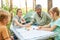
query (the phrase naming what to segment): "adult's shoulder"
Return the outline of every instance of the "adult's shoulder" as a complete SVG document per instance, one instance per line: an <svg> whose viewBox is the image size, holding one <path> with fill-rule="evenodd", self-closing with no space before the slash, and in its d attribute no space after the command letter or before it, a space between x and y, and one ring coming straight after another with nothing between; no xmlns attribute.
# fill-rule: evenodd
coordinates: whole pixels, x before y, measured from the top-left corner
<svg viewBox="0 0 60 40"><path fill-rule="evenodd" d="M46 15L47 13L43 11L40 13Z"/></svg>
<svg viewBox="0 0 60 40"><path fill-rule="evenodd" d="M47 15L49 14L43 11L40 13L43 15Z"/></svg>
<svg viewBox="0 0 60 40"><path fill-rule="evenodd" d="M13 17L13 20L20 18L18 17L17 15Z"/></svg>
<svg viewBox="0 0 60 40"><path fill-rule="evenodd" d="M12 18L18 18L18 16L16 15Z"/></svg>
<svg viewBox="0 0 60 40"><path fill-rule="evenodd" d="M49 13L47 12L42 11L42 14L48 17L50 17Z"/></svg>

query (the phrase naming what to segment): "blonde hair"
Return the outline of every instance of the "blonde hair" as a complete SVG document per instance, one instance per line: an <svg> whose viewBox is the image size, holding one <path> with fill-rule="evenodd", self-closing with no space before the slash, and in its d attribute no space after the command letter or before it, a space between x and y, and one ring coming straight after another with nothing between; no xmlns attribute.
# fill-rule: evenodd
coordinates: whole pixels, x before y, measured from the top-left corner
<svg viewBox="0 0 60 40"><path fill-rule="evenodd" d="M51 8L50 11L53 10L51 11L56 12L56 15L59 16L59 11L58 7L53 7L55 8ZM54 13L53 12L53 14L54 14Z"/></svg>
<svg viewBox="0 0 60 40"><path fill-rule="evenodd" d="M3 22L5 18L7 20L9 15L8 14L10 13L4 10L0 10L0 22Z"/></svg>
<svg viewBox="0 0 60 40"><path fill-rule="evenodd" d="M53 10L52 8L53 12L56 12L58 17L59 15L59 11L58 7L54 7Z"/></svg>

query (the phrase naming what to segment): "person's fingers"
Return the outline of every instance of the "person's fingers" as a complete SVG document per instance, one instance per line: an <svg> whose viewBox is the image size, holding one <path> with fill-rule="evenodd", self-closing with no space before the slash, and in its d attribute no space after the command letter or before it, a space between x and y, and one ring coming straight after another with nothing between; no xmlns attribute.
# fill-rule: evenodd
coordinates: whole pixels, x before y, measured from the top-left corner
<svg viewBox="0 0 60 40"><path fill-rule="evenodd" d="M14 38L15 37L11 36L11 39L14 40Z"/></svg>
<svg viewBox="0 0 60 40"><path fill-rule="evenodd" d="M39 27L37 27L36 30L39 30Z"/></svg>

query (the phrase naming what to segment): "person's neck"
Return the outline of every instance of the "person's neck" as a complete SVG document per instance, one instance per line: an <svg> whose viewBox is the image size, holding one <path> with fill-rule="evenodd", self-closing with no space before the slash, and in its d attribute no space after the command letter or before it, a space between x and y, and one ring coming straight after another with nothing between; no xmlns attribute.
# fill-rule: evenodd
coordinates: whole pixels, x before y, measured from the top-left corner
<svg viewBox="0 0 60 40"><path fill-rule="evenodd" d="M22 16L18 15L19 18L22 18L20 17Z"/></svg>

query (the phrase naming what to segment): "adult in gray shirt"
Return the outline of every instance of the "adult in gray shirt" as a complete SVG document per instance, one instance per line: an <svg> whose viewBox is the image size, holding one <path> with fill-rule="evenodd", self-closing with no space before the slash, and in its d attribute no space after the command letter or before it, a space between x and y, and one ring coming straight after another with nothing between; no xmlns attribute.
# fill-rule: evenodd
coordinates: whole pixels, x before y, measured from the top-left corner
<svg viewBox="0 0 60 40"><path fill-rule="evenodd" d="M24 25L21 23L25 23L25 20L22 16L22 10L21 9L17 9L17 13L16 16L13 17L12 21L12 25L15 27L24 27L28 25Z"/></svg>
<svg viewBox="0 0 60 40"><path fill-rule="evenodd" d="M48 13L43 12L42 9L41 5L38 4L37 6L36 4L34 16L32 20L29 24L29 25L34 24L40 25L40 26L48 24L51 20L51 19Z"/></svg>

